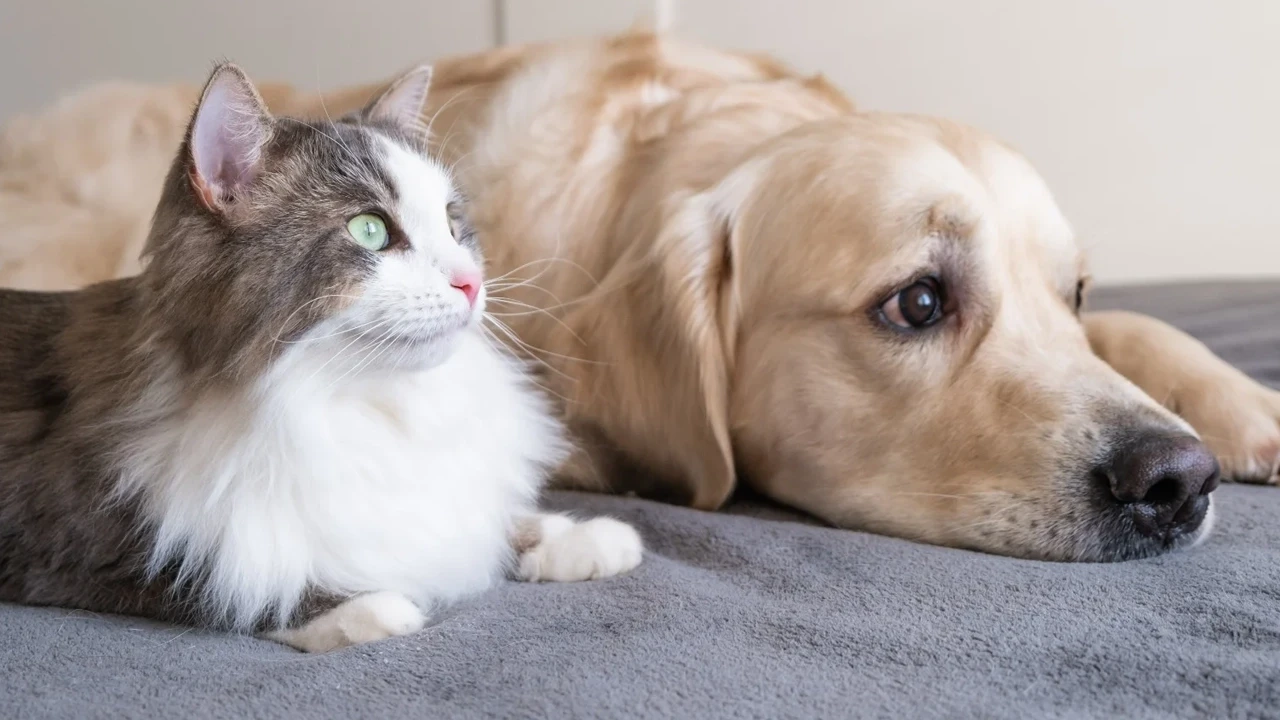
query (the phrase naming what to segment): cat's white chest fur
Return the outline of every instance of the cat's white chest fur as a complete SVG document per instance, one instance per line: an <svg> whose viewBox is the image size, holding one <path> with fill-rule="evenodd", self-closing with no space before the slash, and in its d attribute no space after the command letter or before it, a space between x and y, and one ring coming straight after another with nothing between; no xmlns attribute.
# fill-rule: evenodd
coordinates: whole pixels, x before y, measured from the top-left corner
<svg viewBox="0 0 1280 720"><path fill-rule="evenodd" d="M361 377L345 383L332 372L309 371L305 365L289 368L259 393L206 402L143 437L125 463L121 489L142 494L156 537L155 564L180 560L190 572L205 573L206 603L238 626L285 618L309 588L341 595L380 591L397 591L425 606L482 590L500 576L510 556L508 532L513 515L531 510L546 470L561 458L565 444L541 397L529 391L519 370L474 332L467 332L445 363L426 371Z"/></svg>

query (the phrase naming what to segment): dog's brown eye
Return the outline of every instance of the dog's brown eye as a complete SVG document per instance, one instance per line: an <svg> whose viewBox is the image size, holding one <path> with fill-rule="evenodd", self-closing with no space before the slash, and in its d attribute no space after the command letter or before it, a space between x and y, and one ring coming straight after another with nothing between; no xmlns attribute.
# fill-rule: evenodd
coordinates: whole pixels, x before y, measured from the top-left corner
<svg viewBox="0 0 1280 720"><path fill-rule="evenodd" d="M885 320L894 326L904 329L920 329L934 325L944 317L943 308L944 301L941 285L937 279L930 277L919 280L896 293L881 305L880 309Z"/></svg>
<svg viewBox="0 0 1280 720"><path fill-rule="evenodd" d="M1083 304L1084 291L1086 284L1084 279L1080 279L1077 284L1075 299L1075 309L1078 314L1081 309Z"/></svg>

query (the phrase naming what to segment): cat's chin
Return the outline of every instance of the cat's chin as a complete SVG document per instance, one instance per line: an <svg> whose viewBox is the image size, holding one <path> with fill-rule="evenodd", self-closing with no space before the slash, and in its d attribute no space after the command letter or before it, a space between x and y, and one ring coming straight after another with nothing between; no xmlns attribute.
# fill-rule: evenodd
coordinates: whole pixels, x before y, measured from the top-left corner
<svg viewBox="0 0 1280 720"><path fill-rule="evenodd" d="M441 365L454 354L462 340L463 335L470 329L468 325L460 328L426 336L404 335L386 339L378 360L374 364L378 370L397 372L413 372L427 370Z"/></svg>

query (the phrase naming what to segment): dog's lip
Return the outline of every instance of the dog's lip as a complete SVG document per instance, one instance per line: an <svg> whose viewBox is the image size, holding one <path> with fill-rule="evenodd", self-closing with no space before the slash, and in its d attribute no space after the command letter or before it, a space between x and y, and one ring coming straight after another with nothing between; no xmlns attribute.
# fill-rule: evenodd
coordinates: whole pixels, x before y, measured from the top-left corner
<svg viewBox="0 0 1280 720"><path fill-rule="evenodd" d="M1185 516L1180 518L1175 515L1173 526L1161 529L1157 524L1155 509L1142 506L1126 506L1122 510L1129 518L1138 532L1157 541L1168 543L1173 543L1183 536L1198 531L1208 511L1210 500L1206 495L1199 495L1178 511L1178 515Z"/></svg>
<svg viewBox="0 0 1280 720"><path fill-rule="evenodd" d="M1214 509L1212 498L1206 495L1204 509L1196 511L1186 524L1153 534L1140 529L1135 518L1130 517L1130 526L1123 531L1110 533L1107 552L1108 557L1099 560L1105 562L1120 562L1152 558L1193 547L1209 536L1214 524Z"/></svg>
<svg viewBox="0 0 1280 720"><path fill-rule="evenodd" d="M1195 547L1209 537L1215 524L1215 504L1211 495L1201 496L1207 501L1202 512L1198 511L1183 525L1155 535L1140 531L1134 518L1124 509L1113 506L1086 510L1081 520L1065 527L1059 525L1059 532L1064 533L1065 544L1057 540L1061 535L1048 536L1040 535L1031 541L1025 540L1026 525L1002 539L1018 542L992 545L992 538L971 538L951 543L932 543L1018 559L1044 562L1091 563L1127 562L1154 558Z"/></svg>

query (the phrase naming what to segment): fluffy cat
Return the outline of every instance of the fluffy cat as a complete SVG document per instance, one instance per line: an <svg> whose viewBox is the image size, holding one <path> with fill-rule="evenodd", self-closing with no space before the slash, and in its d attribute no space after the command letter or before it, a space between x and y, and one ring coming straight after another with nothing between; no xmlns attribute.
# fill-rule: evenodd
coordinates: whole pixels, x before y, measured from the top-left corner
<svg viewBox="0 0 1280 720"><path fill-rule="evenodd" d="M224 64L209 79L156 208L142 275L63 294L0 290L0 600L143 616L261 633L304 650L322 651L417 630L433 605L483 590L512 566L522 580L580 580L625 572L641 562L641 540L631 527L606 517L584 522L534 512L541 481L566 452L561 429L518 365L481 334L485 297L479 250L447 170L428 158L418 118L431 76L426 66L406 74L356 116L322 124L272 117L241 70Z"/></svg>

